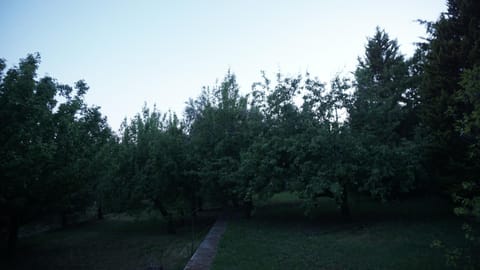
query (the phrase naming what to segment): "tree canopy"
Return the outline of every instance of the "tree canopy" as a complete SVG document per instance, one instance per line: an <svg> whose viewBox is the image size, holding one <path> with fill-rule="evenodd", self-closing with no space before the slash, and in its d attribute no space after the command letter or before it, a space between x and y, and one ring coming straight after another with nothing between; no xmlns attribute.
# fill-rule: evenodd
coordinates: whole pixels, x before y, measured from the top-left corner
<svg viewBox="0 0 480 270"><path fill-rule="evenodd" d="M95 206L100 219L104 212L159 211L168 221L168 231L174 232L176 218L190 214L194 216L206 203L223 207L243 207L248 217L252 214L256 203L282 191L295 192L303 201L307 213L316 206L320 196L332 197L345 217L349 215L349 195L361 193L381 201L398 198L414 192L451 194L460 205L458 212L478 218L480 175L480 89L480 3L472 0L448 0L448 11L435 22L424 22L429 35L410 58L402 54L398 42L379 26L365 44L365 54L359 57L357 66L351 77L336 77L328 84L307 73L294 76L277 75L273 80L262 74L262 80L253 84L251 91L244 93L240 90L235 74L229 70L222 81L212 87L204 87L198 98L187 101L183 119L171 112L162 113L155 106L151 109L145 105L142 111L129 120L125 119L118 134L112 131L100 108L86 104L87 83L81 80L72 87L47 76L38 79L39 54L29 55L7 71L4 59L0 62L0 208L9 221L9 246L13 248L19 226L42 215L60 214L65 225L69 215Z"/></svg>

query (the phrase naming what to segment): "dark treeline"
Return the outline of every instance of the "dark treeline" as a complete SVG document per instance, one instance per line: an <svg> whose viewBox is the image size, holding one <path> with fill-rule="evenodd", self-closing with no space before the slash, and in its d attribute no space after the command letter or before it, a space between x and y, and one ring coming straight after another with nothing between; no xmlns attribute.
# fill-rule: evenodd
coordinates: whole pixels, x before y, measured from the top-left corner
<svg viewBox="0 0 480 270"><path fill-rule="evenodd" d="M94 206L100 219L104 212L158 210L168 221L168 230L174 233L176 217L195 214L206 204L243 208L249 217L257 201L267 199L277 192L289 191L299 195L307 211L315 207L320 196L328 196L336 201L342 214L349 216L349 194L363 193L381 201L417 194L442 194L454 197L459 206L456 211L461 214L479 216L480 161L479 157L480 99L480 2L471 0L449 0L447 11L435 22L421 22L427 27L427 37L410 59L401 54L397 41L380 28L368 39L363 56L359 58L353 79L336 77L328 85L308 74L294 77L277 76L273 81L264 75L262 81L254 84L250 93L241 95L234 73L228 72L221 83L211 88L204 88L200 96L187 102L183 119L179 119L174 113L164 113L146 107L130 121L123 121L119 134L113 133L97 107L88 106L82 99L89 87L81 80L72 88L49 77L37 78L36 73L40 60L39 55L30 55L5 73L5 61L0 61L0 198L1 220L8 229L7 245L13 250L20 226L45 215L59 214L66 225L68 216Z"/></svg>

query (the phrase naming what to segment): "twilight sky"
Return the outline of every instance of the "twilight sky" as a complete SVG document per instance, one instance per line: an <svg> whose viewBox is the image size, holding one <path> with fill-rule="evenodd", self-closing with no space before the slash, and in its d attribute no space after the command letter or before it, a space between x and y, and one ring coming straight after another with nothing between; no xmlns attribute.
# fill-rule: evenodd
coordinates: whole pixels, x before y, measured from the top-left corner
<svg viewBox="0 0 480 270"><path fill-rule="evenodd" d="M363 55L367 36L372 36L377 25L386 30L390 37L398 39L402 53L409 56L413 53L414 45L425 33L424 27L415 22L416 19L435 20L446 8L444 0L349 0L310 0L281 0L183 1L139 0L135 1L65 0L0 0L0 58L6 59L8 67L15 65L29 53L40 52L42 59L38 76L50 75L60 82L71 84L83 78L91 88L86 97L87 103L98 105L114 130L118 130L123 117L130 117L139 112L145 102L151 107L154 103L163 112L170 109L181 115L186 101L191 97L196 98L200 93L202 86L211 86L223 77L229 68L236 74L242 91L249 92L252 83L261 79L260 71L265 70L271 77L278 72L288 75L308 72L326 82L339 72L347 74L355 69L357 57Z"/></svg>

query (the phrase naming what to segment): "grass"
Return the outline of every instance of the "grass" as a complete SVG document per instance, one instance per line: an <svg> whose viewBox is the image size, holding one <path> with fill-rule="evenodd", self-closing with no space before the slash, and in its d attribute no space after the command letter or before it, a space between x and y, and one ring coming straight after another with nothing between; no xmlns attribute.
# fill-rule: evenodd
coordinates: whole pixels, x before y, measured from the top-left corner
<svg viewBox="0 0 480 270"><path fill-rule="evenodd" d="M461 222L452 216L447 203L439 199L427 198L381 204L360 197L351 202L353 222L344 222L335 204L330 199L323 200L318 210L309 217L305 217L298 199L290 194L279 194L266 204L259 207L251 220L239 219L230 221L227 226L227 230L222 239L214 263L213 269L441 269L445 268L445 259L441 251L431 248L430 245L434 239L440 239L448 243L457 244L462 242Z"/></svg>
<svg viewBox="0 0 480 270"><path fill-rule="evenodd" d="M177 233L173 235L166 234L165 223L162 219L146 219L142 220L111 218L101 221L90 222L74 226L66 229L38 234L20 239L15 260L10 262L0 261L0 269L109 269L145 269L162 266L164 270L177 269L182 269L207 232L214 219L214 214L204 214L196 222L192 241L191 223L187 221L185 225L178 228Z"/></svg>

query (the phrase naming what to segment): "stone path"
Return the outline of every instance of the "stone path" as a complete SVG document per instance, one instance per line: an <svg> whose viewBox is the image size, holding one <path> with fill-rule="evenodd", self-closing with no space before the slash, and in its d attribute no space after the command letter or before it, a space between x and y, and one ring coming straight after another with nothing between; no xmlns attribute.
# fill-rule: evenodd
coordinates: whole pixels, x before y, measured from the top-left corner
<svg viewBox="0 0 480 270"><path fill-rule="evenodd" d="M206 270L210 269L212 263L217 251L217 247L220 239L226 229L226 220L225 216L220 216L210 230L207 235L189 261L183 270Z"/></svg>

